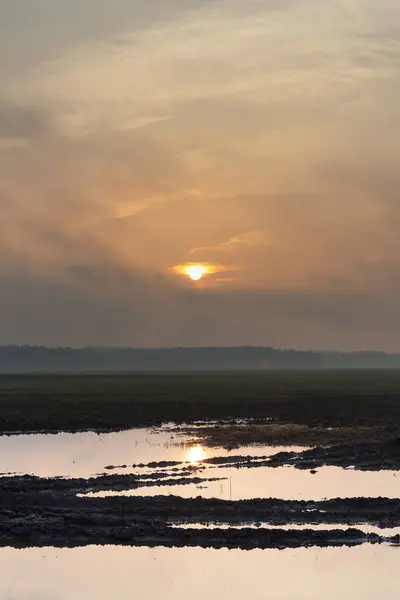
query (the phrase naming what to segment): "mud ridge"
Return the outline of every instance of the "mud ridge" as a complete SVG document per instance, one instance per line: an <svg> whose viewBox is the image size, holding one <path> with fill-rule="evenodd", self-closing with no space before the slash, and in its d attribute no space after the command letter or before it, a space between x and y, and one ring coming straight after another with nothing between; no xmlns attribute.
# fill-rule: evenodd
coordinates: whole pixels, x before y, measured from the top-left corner
<svg viewBox="0 0 400 600"><path fill-rule="evenodd" d="M213 530L172 528L167 526L137 525L122 528L98 526L91 524L89 528L83 524L71 524L60 528L57 522L53 520L53 529L48 531L42 522L31 526L29 532L25 532L22 526L16 527L7 534L3 532L0 538L0 546L10 546L19 548L52 546L57 547L72 547L88 545L119 545L157 547L188 547L193 546L205 548L235 548L247 550L259 548L273 548L277 549L307 547L354 546L366 543L374 544L383 543L399 544L400 536L384 537L374 534L368 534L356 529L321 531L312 530L290 531L262 528L256 530L249 528L238 530L214 529Z"/></svg>
<svg viewBox="0 0 400 600"><path fill-rule="evenodd" d="M389 539L378 535L368 535L356 529L357 524L369 524L384 528L400 526L400 501L383 498L358 498L317 501L291 501L276 499L261 499L234 501L201 498L187 499L176 496L90 498L80 495L92 490L93 480L61 479L47 479L25 476L0 479L0 545L19 547L42 545L64 546L94 544L167 545L177 546L194 545L204 547L273 548L318 545L352 545L366 542L379 543ZM179 526L190 523L238 524L244 525L244 529L185 529ZM258 522L278 526L293 524L306 524L310 529L298 531L262 528L256 530L247 526ZM311 526L319 524L349 525L350 530L314 531ZM118 489L121 476L106 476L108 489ZM395 543L399 540L394 537L389 540Z"/></svg>
<svg viewBox="0 0 400 600"><path fill-rule="evenodd" d="M278 466L291 465L300 469L314 469L324 466L335 466L345 468L353 467L356 470L372 471L391 470L400 470L400 437L396 439L384 442L362 442L332 446L319 446L299 453L291 452L284 452L276 454L263 464L267 466Z"/></svg>

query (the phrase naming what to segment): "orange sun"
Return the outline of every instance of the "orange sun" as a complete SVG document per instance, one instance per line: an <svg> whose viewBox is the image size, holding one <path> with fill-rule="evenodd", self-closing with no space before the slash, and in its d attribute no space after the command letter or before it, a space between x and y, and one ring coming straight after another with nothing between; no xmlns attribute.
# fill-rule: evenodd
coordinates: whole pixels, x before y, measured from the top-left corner
<svg viewBox="0 0 400 600"><path fill-rule="evenodd" d="M187 267L186 272L188 276L189 276L191 280L196 281L200 280L207 271L206 267L202 265L191 265Z"/></svg>
<svg viewBox="0 0 400 600"><path fill-rule="evenodd" d="M217 265L206 263L184 263L186 264L177 265L170 268L170 272L187 276L191 280L195 282L199 281L206 275L214 274L220 271L222 269Z"/></svg>

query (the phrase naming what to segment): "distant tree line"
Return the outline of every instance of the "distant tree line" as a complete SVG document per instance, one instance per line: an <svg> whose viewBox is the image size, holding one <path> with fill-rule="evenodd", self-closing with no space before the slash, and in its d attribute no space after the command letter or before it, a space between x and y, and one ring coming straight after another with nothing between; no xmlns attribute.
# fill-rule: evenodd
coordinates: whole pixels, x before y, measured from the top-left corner
<svg viewBox="0 0 400 600"><path fill-rule="evenodd" d="M169 371L199 371L290 369L352 369L375 368L400 368L400 355L368 351L348 353L290 350L281 350L268 347L214 347L147 349L125 348L85 348L81 349L65 347L51 348L35 346L8 346L0 346L0 373L59 372L118 372Z"/></svg>

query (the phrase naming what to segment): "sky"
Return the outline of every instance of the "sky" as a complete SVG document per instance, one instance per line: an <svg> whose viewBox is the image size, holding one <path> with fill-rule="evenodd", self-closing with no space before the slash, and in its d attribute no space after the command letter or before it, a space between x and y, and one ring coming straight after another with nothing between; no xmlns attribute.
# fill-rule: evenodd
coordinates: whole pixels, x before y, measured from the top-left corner
<svg viewBox="0 0 400 600"><path fill-rule="evenodd" d="M0 0L0 343L88 346L93 345L150 347L212 345L264 345L280 347L400 351L400 40L400 2L394 0L69 0ZM198 283L176 272L174 267L188 262L218 266Z"/></svg>

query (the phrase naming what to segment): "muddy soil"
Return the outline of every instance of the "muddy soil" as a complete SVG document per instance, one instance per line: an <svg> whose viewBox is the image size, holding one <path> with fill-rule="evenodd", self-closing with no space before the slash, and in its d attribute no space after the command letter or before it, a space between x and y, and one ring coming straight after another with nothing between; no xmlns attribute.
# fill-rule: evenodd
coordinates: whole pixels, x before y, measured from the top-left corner
<svg viewBox="0 0 400 600"><path fill-rule="evenodd" d="M156 472L148 474L138 475L131 474L125 475L102 475L86 479L82 478L43 478L32 476L8 476L0 478L0 492L3 496L7 494L18 494L25 495L30 492L42 494L47 493L54 495L59 494L86 494L90 492L109 491L127 491L138 488L170 486L190 484L199 484L216 481L225 480L225 477L216 477L206 478L197 476L195 470L193 476L173 476L167 472Z"/></svg>
<svg viewBox="0 0 400 600"><path fill-rule="evenodd" d="M70 546L92 544L112 544L178 546L194 545L203 547L274 548L307 546L352 545L367 542L399 542L398 537L386 538L378 535L366 534L356 529L357 524L369 524L384 528L400 526L400 504L399 500L358 498L321 501L289 501L273 499L261 499L241 501L228 501L213 499L184 499L176 496L89 498L76 495L93 488L93 481L70 479L43 479L25 476L0 479L0 545L18 547L51 545L56 546ZM295 531L263 528L223 529L184 529L178 525L201 522L206 523L252 525L261 522L273 525L302 524L310 525L310 529ZM347 524L351 530L317 531L311 530L314 524ZM119 485L121 475L102 476L102 487L112 488Z"/></svg>
<svg viewBox="0 0 400 600"><path fill-rule="evenodd" d="M369 442L392 441L399 437L399 431L397 427L383 426L346 426L324 427L320 425L312 426L294 423L282 423L257 420L259 421L238 424L234 423L226 423L222 425L198 427L189 426L182 429L182 434L193 436L199 444L208 447L221 447L232 449L244 446L265 445L295 445L300 446L335 445L359 442Z"/></svg>
<svg viewBox="0 0 400 600"><path fill-rule="evenodd" d="M210 530L173 528L160 524L132 525L104 527L91 523L89 528L72 517L71 524L53 518L51 530L41 521L29 525L29 534L24 524L14 526L10 532L3 532L0 537L0 546L11 546L16 548L37 547L73 547L89 545L121 545L155 547L184 547L193 546L207 548L236 548L240 549L271 548L279 549L304 547L355 546L364 543L386 543L399 544L399 536L385 537L374 534L366 534L356 529L323 531L305 530L295 532L263 528L255 530L251 528L236 530L216 529Z"/></svg>
<svg viewBox="0 0 400 600"><path fill-rule="evenodd" d="M314 470L325 465L347 468L351 467L357 470L371 471L390 470L400 470L400 437L394 440L385 442L366 442L323 447L319 446L315 448L298 453L286 452L279 453L270 458L268 466L275 466L291 465L297 468Z"/></svg>
<svg viewBox="0 0 400 600"><path fill-rule="evenodd" d="M385 442L372 442L350 443L331 446L319 446L298 452L280 452L270 456L250 456L234 455L226 457L217 457L203 460L202 463L211 466L220 467L251 468L292 466L299 469L314 470L324 466L333 466L365 471L400 470L400 438Z"/></svg>

